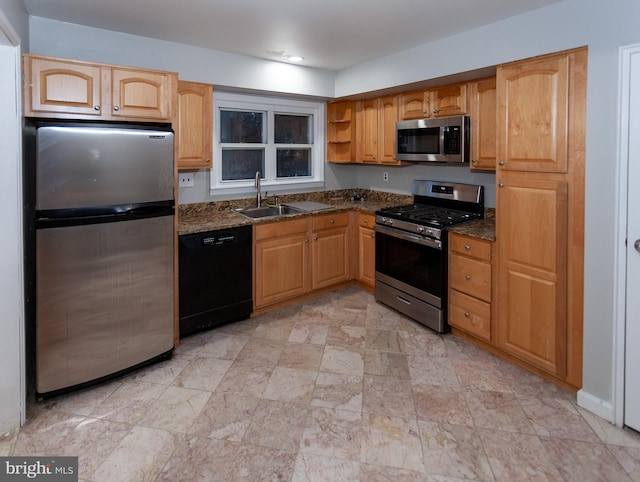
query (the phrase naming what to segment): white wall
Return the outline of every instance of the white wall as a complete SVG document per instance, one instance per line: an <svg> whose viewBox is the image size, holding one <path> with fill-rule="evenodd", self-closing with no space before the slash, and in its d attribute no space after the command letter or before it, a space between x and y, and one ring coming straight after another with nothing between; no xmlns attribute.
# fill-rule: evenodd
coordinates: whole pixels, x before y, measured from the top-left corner
<svg viewBox="0 0 640 482"><path fill-rule="evenodd" d="M23 287L22 244L20 135L21 113L18 78L19 44L22 38L27 38L28 32L27 17L21 2L0 0L0 147L0 207L0 276L0 436L18 427L23 413L24 390L21 363L24 359L23 322L24 318L23 301Z"/></svg>
<svg viewBox="0 0 640 482"><path fill-rule="evenodd" d="M144 66L179 71L182 78L238 87L286 91L298 94L324 96L346 96L463 72L536 55L585 45L589 47L587 130L585 268L584 357L583 383L585 394L606 404L612 401L614 285L614 240L617 167L616 163L618 72L618 47L640 42L640 2L636 0L566 0L559 3L436 42L338 72L332 85L332 74L323 71L297 72L292 79L280 73L280 68L257 60L125 35L34 18L30 22L32 51L51 55ZM351 188L354 181L361 187L380 187L386 190L406 192L408 179L414 177L448 178L453 171L438 171L428 167L389 168L391 179L386 187L381 180L382 168L366 166L327 166L328 179ZM464 179L481 179L481 184L492 185L491 174L465 175ZM196 199L206 198L206 191L190 191ZM205 186L204 174L198 173L195 183ZM259 72L260 77L248 76L248 72Z"/></svg>

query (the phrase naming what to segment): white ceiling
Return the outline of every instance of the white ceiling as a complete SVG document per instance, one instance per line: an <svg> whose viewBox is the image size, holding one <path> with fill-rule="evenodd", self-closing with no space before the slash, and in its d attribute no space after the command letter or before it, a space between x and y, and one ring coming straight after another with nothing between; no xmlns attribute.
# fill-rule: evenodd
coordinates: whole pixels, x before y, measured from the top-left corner
<svg viewBox="0 0 640 482"><path fill-rule="evenodd" d="M562 0L23 0L30 15L217 50L280 61L283 53L305 56L302 65L331 70L338 70L405 50L554 3Z"/></svg>

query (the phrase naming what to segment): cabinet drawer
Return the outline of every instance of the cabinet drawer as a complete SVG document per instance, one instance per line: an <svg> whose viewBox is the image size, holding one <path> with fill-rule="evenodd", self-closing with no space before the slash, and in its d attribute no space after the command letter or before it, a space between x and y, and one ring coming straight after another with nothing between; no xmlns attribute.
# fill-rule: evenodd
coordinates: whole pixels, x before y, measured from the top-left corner
<svg viewBox="0 0 640 482"><path fill-rule="evenodd" d="M491 243L489 242L467 236L464 236L455 234L451 234L449 238L449 245L450 251L455 252L483 260L490 261L491 257Z"/></svg>
<svg viewBox="0 0 640 482"><path fill-rule="evenodd" d="M361 213L359 216L359 224L360 226L368 228L373 229L375 224L375 215Z"/></svg>
<svg viewBox="0 0 640 482"><path fill-rule="evenodd" d="M303 233L307 232L308 228L308 218L303 218L289 221L281 221L255 226L254 235L254 240L256 241L286 236L294 234Z"/></svg>
<svg viewBox="0 0 640 482"><path fill-rule="evenodd" d="M491 265L485 262L469 258L452 253L450 257L449 272L449 283L450 287L488 302L491 302Z"/></svg>
<svg viewBox="0 0 640 482"><path fill-rule="evenodd" d="M348 226L349 222L349 215L346 211L345 213L332 214L328 215L317 216L312 218L312 230L314 231L331 228L339 227Z"/></svg>
<svg viewBox="0 0 640 482"><path fill-rule="evenodd" d="M454 290L449 290L449 304L448 321L451 325L480 338L490 342L490 331L491 305L487 303Z"/></svg>

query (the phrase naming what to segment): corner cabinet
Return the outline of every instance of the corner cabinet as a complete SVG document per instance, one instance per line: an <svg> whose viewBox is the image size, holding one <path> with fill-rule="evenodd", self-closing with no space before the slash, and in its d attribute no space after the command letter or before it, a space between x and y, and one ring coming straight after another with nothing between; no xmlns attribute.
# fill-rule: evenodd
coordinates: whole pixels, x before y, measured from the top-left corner
<svg viewBox="0 0 640 482"><path fill-rule="evenodd" d="M355 102L349 101L340 101L327 103L327 161L334 163L351 163L355 162L355 137L356 115L356 106Z"/></svg>
<svg viewBox="0 0 640 482"><path fill-rule="evenodd" d="M580 388L582 380L583 267L584 247L584 189L587 49L582 48L499 66L497 70L497 134L498 143L496 236L498 245L497 298L497 344L502 350L573 387Z"/></svg>
<svg viewBox="0 0 640 482"><path fill-rule="evenodd" d="M177 85L177 77L175 73L91 63L25 54L23 58L24 64L24 81L25 117L47 117L102 120L166 122L171 122Z"/></svg>
<svg viewBox="0 0 640 482"><path fill-rule="evenodd" d="M259 224L254 227L254 308L259 309L276 303L290 300L315 290L324 288L348 281L351 277L349 258L349 212L344 212L286 220L265 224Z"/></svg>
<svg viewBox="0 0 640 482"><path fill-rule="evenodd" d="M496 77L492 77L469 83L469 114L471 118L471 153L470 168L474 169L495 171L497 159L496 127L497 115L496 92Z"/></svg>
<svg viewBox="0 0 640 482"><path fill-rule="evenodd" d="M212 164L213 109L213 86L209 84L198 83L194 82L179 81L176 122L176 157L178 169L209 169Z"/></svg>

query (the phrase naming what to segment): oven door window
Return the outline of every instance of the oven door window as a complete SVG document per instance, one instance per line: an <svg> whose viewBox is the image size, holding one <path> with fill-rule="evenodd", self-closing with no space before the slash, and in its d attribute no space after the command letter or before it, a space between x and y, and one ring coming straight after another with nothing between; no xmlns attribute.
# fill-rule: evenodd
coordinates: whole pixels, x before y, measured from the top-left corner
<svg viewBox="0 0 640 482"><path fill-rule="evenodd" d="M399 154L440 154L440 127L427 127L423 128L417 128L403 129L398 131L397 148Z"/></svg>
<svg viewBox="0 0 640 482"><path fill-rule="evenodd" d="M376 232L376 271L442 299L444 284L444 251Z"/></svg>

